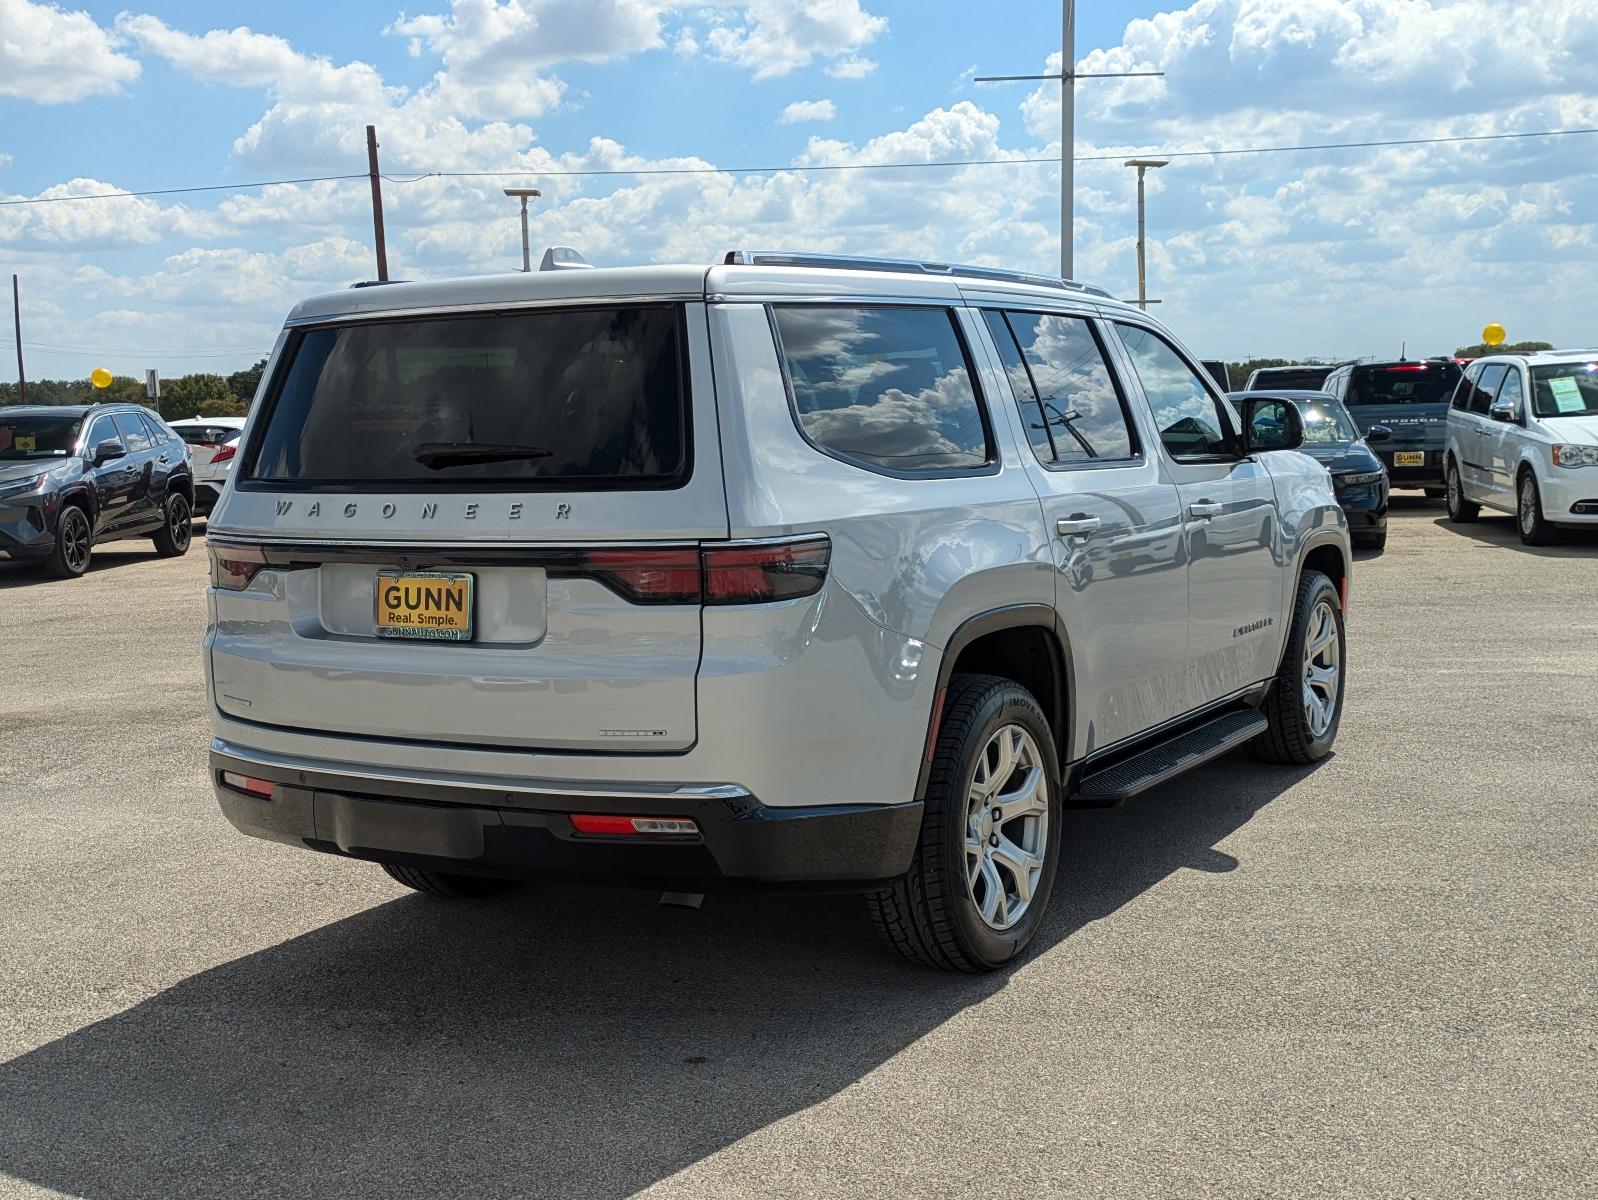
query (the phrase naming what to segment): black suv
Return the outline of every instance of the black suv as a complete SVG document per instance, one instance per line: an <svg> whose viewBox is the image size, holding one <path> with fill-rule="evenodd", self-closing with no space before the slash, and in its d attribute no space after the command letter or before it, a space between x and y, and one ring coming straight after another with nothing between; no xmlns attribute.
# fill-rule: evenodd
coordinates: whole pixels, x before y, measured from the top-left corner
<svg viewBox="0 0 1598 1200"><path fill-rule="evenodd" d="M95 543L130 537L151 537L161 556L183 555L190 543L193 484L185 442L155 414L136 405L101 404L66 406L11 406L0 408L0 549L14 559L38 562L60 578L77 577L86 570Z"/></svg>

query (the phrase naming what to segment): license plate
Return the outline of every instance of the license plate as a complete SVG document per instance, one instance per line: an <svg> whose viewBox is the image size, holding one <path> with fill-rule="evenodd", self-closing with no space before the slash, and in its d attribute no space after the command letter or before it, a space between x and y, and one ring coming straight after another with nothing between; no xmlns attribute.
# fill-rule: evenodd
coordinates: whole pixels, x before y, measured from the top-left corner
<svg viewBox="0 0 1598 1200"><path fill-rule="evenodd" d="M1425 452L1395 452L1394 457L1394 466L1425 466Z"/></svg>
<svg viewBox="0 0 1598 1200"><path fill-rule="evenodd" d="M473 625L473 577L469 574L437 572L380 572L376 575L374 632L381 637L458 641L471 640Z"/></svg>

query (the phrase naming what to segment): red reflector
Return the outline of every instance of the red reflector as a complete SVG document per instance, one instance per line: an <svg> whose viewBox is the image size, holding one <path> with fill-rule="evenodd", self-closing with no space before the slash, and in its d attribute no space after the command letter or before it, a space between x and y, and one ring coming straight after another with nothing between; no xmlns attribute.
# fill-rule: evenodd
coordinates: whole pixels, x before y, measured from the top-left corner
<svg viewBox="0 0 1598 1200"><path fill-rule="evenodd" d="M271 798L274 786L270 781L246 776L238 773L224 771L221 777L224 784L235 789L260 797Z"/></svg>
<svg viewBox="0 0 1598 1200"><path fill-rule="evenodd" d="M698 833L697 825L691 819L675 817L651 817L617 816L605 814L570 814L569 818L575 831L581 834L617 836L635 836L639 835L692 836Z"/></svg>
<svg viewBox="0 0 1598 1200"><path fill-rule="evenodd" d="M605 549L588 551L582 557L584 572L597 576L627 599L642 603L699 603L701 596L699 552L691 547L656 549Z"/></svg>
<svg viewBox="0 0 1598 1200"><path fill-rule="evenodd" d="M931 762L933 758L947 692L947 688L940 688L936 694L930 727L924 754L924 761Z"/></svg>
<svg viewBox="0 0 1598 1200"><path fill-rule="evenodd" d="M219 448L209 461L211 465L231 460L236 456L237 448L236 444L229 444Z"/></svg>
<svg viewBox="0 0 1598 1200"><path fill-rule="evenodd" d="M715 548L707 547L703 553L705 580L705 603L710 604L756 603L792 599L816 594L824 584L830 557L830 539L820 537L788 542Z"/></svg>

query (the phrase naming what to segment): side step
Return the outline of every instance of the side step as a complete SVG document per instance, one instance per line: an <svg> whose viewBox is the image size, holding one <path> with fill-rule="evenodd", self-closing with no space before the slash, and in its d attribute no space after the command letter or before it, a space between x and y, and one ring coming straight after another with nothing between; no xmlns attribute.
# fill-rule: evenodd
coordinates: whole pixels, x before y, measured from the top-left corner
<svg viewBox="0 0 1598 1200"><path fill-rule="evenodd" d="M1112 806L1224 754L1267 730L1267 719L1254 708L1223 713L1117 763L1086 774L1072 800L1077 807L1087 808Z"/></svg>

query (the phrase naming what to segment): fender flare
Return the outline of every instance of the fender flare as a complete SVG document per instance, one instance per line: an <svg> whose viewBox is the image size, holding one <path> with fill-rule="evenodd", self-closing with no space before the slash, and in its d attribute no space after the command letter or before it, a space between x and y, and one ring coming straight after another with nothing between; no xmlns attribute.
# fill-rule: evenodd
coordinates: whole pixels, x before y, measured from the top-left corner
<svg viewBox="0 0 1598 1200"><path fill-rule="evenodd" d="M1060 715L1056 732L1056 753L1063 774L1071 760L1074 744L1073 723L1076 686L1073 655L1069 635L1053 606L1034 603L1022 603L984 611L968 618L957 627L944 646L916 784L915 800L924 800L930 772L933 748L941 720L944 699L958 659L965 648L983 636L1010 629L1034 627L1053 635L1050 642L1054 657L1055 696L1038 698L1053 705L1053 711Z"/></svg>

